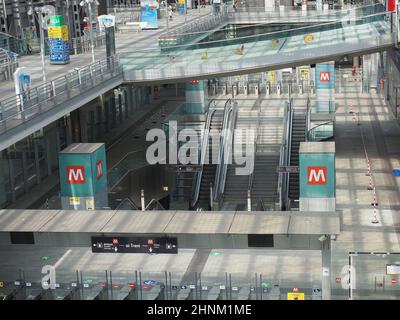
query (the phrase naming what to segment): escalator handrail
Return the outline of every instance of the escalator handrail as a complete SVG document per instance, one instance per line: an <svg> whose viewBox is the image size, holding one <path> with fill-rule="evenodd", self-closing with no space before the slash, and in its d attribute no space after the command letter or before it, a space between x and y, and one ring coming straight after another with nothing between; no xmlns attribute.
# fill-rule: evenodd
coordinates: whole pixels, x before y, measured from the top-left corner
<svg viewBox="0 0 400 320"><path fill-rule="evenodd" d="M230 98L225 102L224 111L223 124L221 130L220 144L219 148L218 161L214 183L214 200L216 200L219 196L220 191L221 187L221 181L224 181L224 175L226 171L225 168L227 165L224 160L225 154L225 145L227 140L225 136L225 131L230 129L229 123L230 124L229 120L234 116L234 102L232 103L233 100ZM229 108L228 106L229 103Z"/></svg>
<svg viewBox="0 0 400 320"><path fill-rule="evenodd" d="M259 137L260 132L260 126L261 120L260 122L261 114L261 103L260 103L258 112L257 116L256 133L256 134L254 138L254 144L253 148L254 152L254 162L257 152L257 148L258 144L257 141ZM255 162L254 164L253 171L249 176L248 188L247 190L252 192L253 176L254 176Z"/></svg>
<svg viewBox="0 0 400 320"><path fill-rule="evenodd" d="M161 210L165 210L164 206L156 199L154 197L145 207L145 212L150 206L150 205L154 203L160 207L161 207Z"/></svg>
<svg viewBox="0 0 400 320"><path fill-rule="evenodd" d="M314 140L310 140L310 134L315 131L315 129L320 127L328 125L332 125L332 130L334 131L334 125L335 121L331 120L318 125L309 130L307 130L306 135L306 141L316 141ZM333 133L332 137L333 135L334 137L334 132ZM327 138L329 138L328 136Z"/></svg>
<svg viewBox="0 0 400 320"><path fill-rule="evenodd" d="M213 108L208 110L208 112L207 119L205 124L202 142L200 148L200 164L202 168L200 171L196 172L195 179L195 186L192 195L192 207L193 207L197 204L200 191L200 190L203 168L204 163L209 140L209 132L210 128L211 120L216 110L217 109ZM210 102L211 103L212 99Z"/></svg>
<svg viewBox="0 0 400 320"><path fill-rule="evenodd" d="M230 105L229 113L230 117L229 118L230 121L226 124L228 126L227 129L230 130L231 138L231 143L227 146L226 151L225 147L226 139L224 139L224 144L222 147L222 152L220 160L221 168L219 172L219 176L217 192L215 192L214 200L220 203L222 199L225 188L226 172L227 174L229 163L225 163L224 159L226 158L229 159L229 154L232 150L233 140L234 139L233 135L233 131L235 127L237 111L235 107L236 102ZM228 156L225 156L225 151L229 152L228 153Z"/></svg>
<svg viewBox="0 0 400 320"><path fill-rule="evenodd" d="M283 132L280 150L280 153L279 166L282 166L287 164L287 153L286 153L288 141L288 118L290 114L289 109L291 108L287 107L284 111L283 122ZM278 177L278 194L280 210L282 209L284 198L283 200L283 195L285 191L286 188L283 179L283 174L279 172ZM288 102L287 105L288 106L290 102Z"/></svg>
<svg viewBox="0 0 400 320"><path fill-rule="evenodd" d="M289 101L288 128L288 138L287 142L286 159L286 163L287 165L291 165L290 160L291 155L292 137L292 127L294 114L293 107L293 100ZM286 209L288 207L289 199L289 192L290 178L290 174L285 174L285 191L284 189L285 194L284 195Z"/></svg>

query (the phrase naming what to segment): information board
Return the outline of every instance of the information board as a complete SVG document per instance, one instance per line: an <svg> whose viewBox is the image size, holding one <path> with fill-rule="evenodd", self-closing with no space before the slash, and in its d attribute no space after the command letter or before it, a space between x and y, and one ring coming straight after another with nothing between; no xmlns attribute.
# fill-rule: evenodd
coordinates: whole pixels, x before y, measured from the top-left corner
<svg viewBox="0 0 400 320"><path fill-rule="evenodd" d="M97 253L153 253L176 254L178 253L178 249L177 238L157 237L92 237L91 242L92 252Z"/></svg>

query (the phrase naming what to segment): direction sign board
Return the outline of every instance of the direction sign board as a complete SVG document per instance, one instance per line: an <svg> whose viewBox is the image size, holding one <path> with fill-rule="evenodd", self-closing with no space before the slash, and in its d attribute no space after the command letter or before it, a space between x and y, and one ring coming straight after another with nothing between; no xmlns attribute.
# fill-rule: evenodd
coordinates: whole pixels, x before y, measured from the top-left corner
<svg viewBox="0 0 400 320"><path fill-rule="evenodd" d="M299 167L297 166L281 166L277 167L277 172L280 173L280 172L285 173L298 173L299 171Z"/></svg>
<svg viewBox="0 0 400 320"><path fill-rule="evenodd" d="M152 238L144 237L91 237L92 248L92 252L97 253L154 253L177 254L178 252L177 238L157 237L150 237Z"/></svg>
<svg viewBox="0 0 400 320"><path fill-rule="evenodd" d="M387 272L385 272L389 275L395 275L400 274L400 265L398 264L387 264L386 267Z"/></svg>

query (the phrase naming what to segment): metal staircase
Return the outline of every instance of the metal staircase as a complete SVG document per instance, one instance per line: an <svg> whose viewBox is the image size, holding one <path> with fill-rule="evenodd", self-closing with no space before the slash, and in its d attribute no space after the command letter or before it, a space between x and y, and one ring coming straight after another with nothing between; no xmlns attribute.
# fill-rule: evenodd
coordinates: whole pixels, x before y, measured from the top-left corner
<svg viewBox="0 0 400 320"><path fill-rule="evenodd" d="M306 140L307 124L307 108L293 108L293 116L291 124L291 131L290 154L290 159L289 166L299 166L299 152L300 142L304 142ZM299 190L299 173L290 173L289 180L289 188L288 197L291 202L291 208L298 208Z"/></svg>

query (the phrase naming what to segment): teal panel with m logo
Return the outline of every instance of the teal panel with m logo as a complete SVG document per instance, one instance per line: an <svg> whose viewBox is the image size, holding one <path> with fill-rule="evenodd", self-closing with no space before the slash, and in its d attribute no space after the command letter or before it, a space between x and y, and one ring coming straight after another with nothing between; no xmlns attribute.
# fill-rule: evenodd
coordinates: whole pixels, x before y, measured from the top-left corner
<svg viewBox="0 0 400 320"><path fill-rule="evenodd" d="M335 153L299 153L300 171L299 175L300 181L300 197L309 198L331 198L335 197Z"/></svg>

